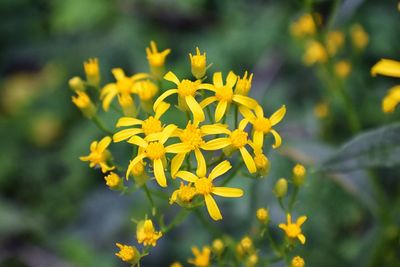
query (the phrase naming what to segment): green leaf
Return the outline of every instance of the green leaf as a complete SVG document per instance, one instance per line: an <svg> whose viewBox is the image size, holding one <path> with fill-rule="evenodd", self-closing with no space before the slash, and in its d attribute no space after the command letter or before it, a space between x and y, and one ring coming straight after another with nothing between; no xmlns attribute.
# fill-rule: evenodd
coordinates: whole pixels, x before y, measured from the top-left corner
<svg viewBox="0 0 400 267"><path fill-rule="evenodd" d="M325 172L344 172L373 167L391 167L400 164L400 123L396 123L391 125L382 127L377 129L365 132L360 134L345 144L335 153L323 162L317 170Z"/></svg>

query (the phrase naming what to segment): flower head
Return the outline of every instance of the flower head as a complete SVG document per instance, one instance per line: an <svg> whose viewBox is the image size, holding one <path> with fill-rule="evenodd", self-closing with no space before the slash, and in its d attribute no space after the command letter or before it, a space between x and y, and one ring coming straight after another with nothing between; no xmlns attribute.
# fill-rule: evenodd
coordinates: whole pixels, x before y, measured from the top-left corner
<svg viewBox="0 0 400 267"><path fill-rule="evenodd" d="M323 101L322 101L315 105L314 109L314 113L317 118L321 119L327 117L329 113L329 106L327 102Z"/></svg>
<svg viewBox="0 0 400 267"><path fill-rule="evenodd" d="M99 63L97 58L91 58L84 62L84 68L86 76L88 83L94 86L98 86L100 81L100 74L99 67Z"/></svg>
<svg viewBox="0 0 400 267"><path fill-rule="evenodd" d="M89 166L92 168L99 165L103 173L107 173L106 172L114 169L116 167L107 165L107 161L110 157L110 152L106 149L109 145L111 142L111 138L107 136L100 140L99 142L95 141L92 142L90 146L90 153L88 156L84 156L80 157L80 160L85 161L90 161L90 162Z"/></svg>
<svg viewBox="0 0 400 267"><path fill-rule="evenodd" d="M137 226L136 234L137 236L137 240L139 244L143 243L146 246L151 246L155 247L159 238L162 237L162 233L160 232L155 231L153 224L153 222L149 219L147 219L147 220L139 222Z"/></svg>
<svg viewBox="0 0 400 267"><path fill-rule="evenodd" d="M314 35L316 31L316 25L315 23L312 15L307 13L302 16L297 20L291 24L290 29L291 34L296 37L303 37L309 35Z"/></svg>
<svg viewBox="0 0 400 267"><path fill-rule="evenodd" d="M121 243L116 243L116 245L119 249L120 251L117 253L114 254L122 260L122 261L130 263L133 263L135 259L138 255L137 256L138 252L135 247L127 245L119 244Z"/></svg>
<svg viewBox="0 0 400 267"><path fill-rule="evenodd" d="M251 73L248 77L248 73L246 70L243 76L243 77L238 76L238 78L236 84L234 93L242 95L247 96L250 90L252 85L253 73Z"/></svg>
<svg viewBox="0 0 400 267"><path fill-rule="evenodd" d="M106 185L111 189L117 189L121 184L121 179L116 173L112 172L110 172L110 174L104 177L105 181L106 181Z"/></svg>
<svg viewBox="0 0 400 267"><path fill-rule="evenodd" d="M365 30L364 29L360 24L355 24L351 26L350 30L351 40L354 47L360 50L365 48L367 45L369 41L369 37Z"/></svg>
<svg viewBox="0 0 400 267"><path fill-rule="evenodd" d="M70 88L74 91L83 91L85 90L85 86L84 83L80 77L76 76L72 78L68 81Z"/></svg>
<svg viewBox="0 0 400 267"><path fill-rule="evenodd" d="M210 247L206 246L205 245L200 253L199 249L196 247L192 247L192 251L195 257L194 259L190 259L187 261L191 264L192 264L197 267L206 267L210 266L210 257L211 251Z"/></svg>
<svg viewBox="0 0 400 267"><path fill-rule="evenodd" d="M303 185L305 176L306 174L306 170L304 166L300 164L296 164L293 169L292 171L293 173L293 182L296 186L300 186Z"/></svg>
<svg viewBox="0 0 400 267"><path fill-rule="evenodd" d="M201 54L199 49L200 48L196 47L196 54L194 55L193 56L190 52L189 55L191 63L191 71L193 75L196 79L200 79L204 77L206 72L207 67L206 64L206 53Z"/></svg>
<svg viewBox="0 0 400 267"><path fill-rule="evenodd" d="M343 46L345 38L343 33L339 31L331 31L330 33L329 31L326 37L326 47L328 52L331 56L335 55L342 46Z"/></svg>
<svg viewBox="0 0 400 267"><path fill-rule="evenodd" d="M316 41L309 41L307 44L306 51L303 57L303 61L305 65L309 66L313 65L317 63L325 63L327 60L327 52L325 48L320 42Z"/></svg>
<svg viewBox="0 0 400 267"><path fill-rule="evenodd" d="M304 259L303 258L299 256L295 256L292 260L291 262L291 266L289 267L304 267L305 265Z"/></svg>
<svg viewBox="0 0 400 267"><path fill-rule="evenodd" d="M268 222L269 218L269 211L267 209L263 208L259 208L256 212L256 216L259 222L263 224Z"/></svg>
<svg viewBox="0 0 400 267"><path fill-rule="evenodd" d="M297 219L296 223L292 223L290 214L287 214L287 224L279 224L279 227L283 230L284 230L288 238L293 239L297 238L303 245L305 243L306 239L304 235L302 234L301 225L305 222L307 218L306 216L302 216Z"/></svg>
<svg viewBox="0 0 400 267"><path fill-rule="evenodd" d="M225 246L224 242L220 239L215 239L212 243L212 247L213 251L217 254L221 254L223 251L225 247Z"/></svg>
<svg viewBox="0 0 400 267"><path fill-rule="evenodd" d="M190 203L196 194L196 189L190 183L186 185L182 182L181 183L179 189L175 190L172 195L169 202L171 204L175 203L173 202L181 203L184 205Z"/></svg>
<svg viewBox="0 0 400 267"><path fill-rule="evenodd" d="M166 49L160 52L158 51L156 43L153 41L150 42L150 47L146 48L146 51L147 57L150 67L152 74L157 78L161 78L164 73L164 68L166 56L170 54L171 50L170 49Z"/></svg>
<svg viewBox="0 0 400 267"><path fill-rule="evenodd" d="M95 106L88 95L85 92L81 91L76 91L77 96L72 96L72 102L82 111L83 115L90 119L95 115L97 110Z"/></svg>
<svg viewBox="0 0 400 267"><path fill-rule="evenodd" d="M351 72L352 67L351 66L350 62L346 60L341 60L337 62L336 62L334 66L334 68L336 75L340 78L346 78Z"/></svg>

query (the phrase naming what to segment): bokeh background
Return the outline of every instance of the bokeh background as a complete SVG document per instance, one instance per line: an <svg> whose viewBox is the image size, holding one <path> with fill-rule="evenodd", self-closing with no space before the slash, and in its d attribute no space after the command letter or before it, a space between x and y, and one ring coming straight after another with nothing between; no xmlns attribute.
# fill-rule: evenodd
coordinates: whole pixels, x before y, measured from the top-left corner
<svg viewBox="0 0 400 267"><path fill-rule="evenodd" d="M172 48L167 65L177 73L190 74L188 53L197 46L206 51L208 62L214 62L211 71L233 71L241 75L246 69L254 73L252 96L258 98L269 114L285 103L289 112L278 128L284 140L282 149L268 152L272 163L271 174L256 186L244 180L243 185L249 193L257 196L223 204L224 215L238 219L216 223L214 232L204 235L205 228L192 216L179 228L169 233L143 262L143 266L167 266L174 260L186 261L191 255L189 246L206 244L221 230L239 238L246 234L255 222L254 212L256 207L269 206L275 224L284 218L272 194L273 183L280 177L289 177L294 163L303 162L312 169L318 161L331 154L354 135L346 124L342 108L332 100L329 119L318 119L314 113L315 105L323 98L326 88L313 69L302 64L303 47L290 34L289 25L305 12L305 2L312 3L313 9L325 19L331 19L334 28L346 32L352 23L361 23L369 35L369 42L364 51L351 59L352 71L346 82L346 89L361 120L362 130L369 130L399 121L399 112L385 116L381 110L381 100L389 87L397 82L391 78L371 78L370 67L381 58L400 59L400 16L396 1L349 0L345 1L319 1L143 0L2 0L0 4L0 258L0 267L126 266L115 257L115 242L129 242L134 240L135 227L130 219L149 210L142 193L129 196L111 192L105 185L102 175L79 160L79 156L87 154L90 142L103 134L70 103L72 92L68 87L68 79L75 75L84 76L82 62L91 57L99 57L103 81L112 81L110 68L121 67L130 73L148 70L145 49L151 40L157 41L160 49ZM376 168L379 190L366 179L364 170L328 175L318 173L310 174L296 204L296 213L309 218L303 229L309 241L296 252L305 257L308 266L400 266L399 216L400 212L400 176L398 167ZM116 118L106 117L106 122L112 129ZM351 48L344 47L344 55L350 58Z"/></svg>

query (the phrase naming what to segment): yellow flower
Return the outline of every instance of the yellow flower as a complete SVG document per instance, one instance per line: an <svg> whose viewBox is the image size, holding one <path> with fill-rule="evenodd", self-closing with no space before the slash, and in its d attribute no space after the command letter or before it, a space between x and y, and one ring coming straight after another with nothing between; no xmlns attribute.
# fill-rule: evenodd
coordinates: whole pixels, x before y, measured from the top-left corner
<svg viewBox="0 0 400 267"><path fill-rule="evenodd" d="M199 177L187 171L179 171L176 176L186 181L195 185L196 190L196 194L203 195L208 212L213 220L219 220L223 218L218 207L212 195L212 194L224 197L240 197L244 194L242 190L237 188L223 187L215 187L213 184L214 179L226 173L232 167L230 163L225 160L219 164L209 173L208 177Z"/></svg>
<svg viewBox="0 0 400 267"><path fill-rule="evenodd" d="M306 240L305 236L302 233L301 229L301 225L305 222L307 218L306 216L302 216L297 219L296 223L292 223L291 220L291 215L289 214L287 214L287 224L279 224L279 228L280 228L285 231L286 234L289 238L293 239L297 238L303 245L306 241Z"/></svg>
<svg viewBox="0 0 400 267"><path fill-rule="evenodd" d="M89 166L92 168L98 165L99 165L103 173L107 173L106 172L114 169L116 167L112 166L108 166L106 162L110 157L110 152L106 149L109 145L111 142L111 138L107 136L100 140L99 142L95 141L92 142L90 146L90 153L88 156L84 156L80 157L81 162L82 161L90 161L90 162Z"/></svg>
<svg viewBox="0 0 400 267"><path fill-rule="evenodd" d="M144 73L139 73L134 75L130 77L127 77L124 72L121 68L115 68L111 70L116 81L116 83L109 83L101 90L100 97L102 101L103 110L108 111L111 103L113 99L117 96L119 97L119 101L121 106L126 106L130 103L134 106L134 102L131 95L134 91L133 87L134 87L135 82L148 78L148 74Z"/></svg>
<svg viewBox="0 0 400 267"><path fill-rule="evenodd" d="M239 150L246 166L250 173L255 173L257 170L254 160L246 148L246 145L251 143L248 138L248 133L244 131L245 128L248 122L244 118L239 124L238 129L231 131L227 128L225 133L229 136L227 137L223 137L212 140L207 142L203 147L204 150L216 150L224 148L228 151L228 155L232 151Z"/></svg>
<svg viewBox="0 0 400 267"><path fill-rule="evenodd" d="M77 76L75 76L69 80L69 84L70 88L74 91L83 91L85 90L85 86L81 78Z"/></svg>
<svg viewBox="0 0 400 267"><path fill-rule="evenodd" d="M302 37L308 35L314 35L316 31L316 25L314 21L313 16L310 14L305 14L302 16L297 20L291 24L290 29L291 34L296 37Z"/></svg>
<svg viewBox="0 0 400 267"><path fill-rule="evenodd" d="M95 116L97 110L95 106L92 102L90 98L85 92L81 91L76 91L77 96L72 96L72 101L82 112L84 116L90 119L94 117L92 116Z"/></svg>
<svg viewBox="0 0 400 267"><path fill-rule="evenodd" d="M351 26L350 30L351 40L354 47L361 50L365 48L369 41L369 37L367 33L365 31L363 27L359 24L355 24Z"/></svg>
<svg viewBox="0 0 400 267"><path fill-rule="evenodd" d="M304 259L299 256L295 256L292 260L291 262L291 266L289 267L304 267L305 265Z"/></svg>
<svg viewBox="0 0 400 267"><path fill-rule="evenodd" d="M175 202L186 204L190 203L196 194L196 191L195 186L194 188L190 182L188 185L186 185L182 182L181 181L180 188L174 191L170 199L169 204L173 204Z"/></svg>
<svg viewBox="0 0 400 267"><path fill-rule="evenodd" d="M351 73L352 67L349 61L345 60L341 60L337 62L336 62L334 66L334 69L337 76L341 78L345 78Z"/></svg>
<svg viewBox="0 0 400 267"><path fill-rule="evenodd" d="M191 81L187 79L180 81L174 73L170 71L163 78L176 84L177 88L170 89L163 93L155 102L153 107L154 111L162 101L169 96L173 94L178 94L178 104L181 109L185 111L190 110L194 116L194 120L201 122L205 120L204 112L202 108L195 98L196 92L201 89L207 89L211 90L212 86L208 84L202 84L201 80Z"/></svg>
<svg viewBox="0 0 400 267"><path fill-rule="evenodd" d="M109 188L114 189L118 188L121 184L121 179L116 173L112 172L109 172L111 173L103 178L106 180L106 184Z"/></svg>
<svg viewBox="0 0 400 267"><path fill-rule="evenodd" d="M133 177L137 185L140 186L144 185L147 181L149 177L146 171L145 170L145 163L142 161L140 161L137 163L132 167L131 174Z"/></svg>
<svg viewBox="0 0 400 267"><path fill-rule="evenodd" d="M386 76L400 78L400 62L398 61L393 60L389 59L382 59L374 65L371 69L371 73L374 77L378 74Z"/></svg>
<svg viewBox="0 0 400 267"><path fill-rule="evenodd" d="M296 186L300 186L303 185L305 176L306 174L306 170L304 166L300 164L296 164L293 169L292 171L293 173L293 182Z"/></svg>
<svg viewBox="0 0 400 267"><path fill-rule="evenodd" d="M400 102L400 86L398 85L399 86L395 86L388 91L387 95L383 98L382 103L382 108L383 112L388 113L393 113L396 107Z"/></svg>
<svg viewBox="0 0 400 267"><path fill-rule="evenodd" d="M329 106L327 102L319 102L314 108L314 113L316 117L321 119L327 117L329 113Z"/></svg>
<svg viewBox="0 0 400 267"><path fill-rule="evenodd" d="M259 260L258 255L255 253L251 254L248 258L246 263L246 267L252 267L256 266Z"/></svg>
<svg viewBox="0 0 400 267"><path fill-rule="evenodd" d="M286 179L284 178L280 178L275 184L274 188L274 192L277 197L279 198L283 198L287 193L288 184Z"/></svg>
<svg viewBox="0 0 400 267"><path fill-rule="evenodd" d="M269 211L267 209L263 208L259 208L256 212L256 216L259 222L265 224L263 223L267 223L269 219Z"/></svg>
<svg viewBox="0 0 400 267"><path fill-rule="evenodd" d="M154 103L154 96L158 93L159 89L157 85L153 82L149 80L143 80L135 83L133 87L133 93L137 94L140 98L142 107L144 108L146 112L152 112L152 107Z"/></svg>
<svg viewBox="0 0 400 267"><path fill-rule="evenodd" d="M199 49L200 48L196 47L196 54L194 55L193 56L190 52L189 55L191 63L191 71L193 75L196 79L200 79L204 77L206 73L207 66L206 65L206 53L201 54Z"/></svg>
<svg viewBox="0 0 400 267"><path fill-rule="evenodd" d="M201 253L197 247L192 247L192 251L195 257L194 259L190 259L187 261L191 264L192 264L197 267L206 267L210 266L210 258L211 250L208 246L204 246Z"/></svg>
<svg viewBox="0 0 400 267"><path fill-rule="evenodd" d="M140 134L144 134L146 137L152 134L159 133L165 128L159 118L170 108L170 104L163 102L157 107L154 116L149 116L147 119L143 120L131 117L123 117L118 120L116 127L122 127L140 125L142 128L130 128L122 130L114 134L113 137L114 142L119 142L130 138L133 136Z"/></svg>
<svg viewBox="0 0 400 267"><path fill-rule="evenodd" d="M252 239L248 236L244 236L240 242L240 246L242 247L244 253L251 251L253 247L253 243Z"/></svg>
<svg viewBox="0 0 400 267"><path fill-rule="evenodd" d="M327 60L327 53L324 47L320 42L314 41L310 41L307 45L305 54L304 54L303 58L303 62L308 66L310 66L316 63L325 63Z"/></svg>
<svg viewBox="0 0 400 267"><path fill-rule="evenodd" d="M171 264L170 267L183 267L183 265L182 264L178 262L175 262Z"/></svg>
<svg viewBox="0 0 400 267"><path fill-rule="evenodd" d="M132 136L127 142L138 146L139 148L138 155L131 160L126 173L127 178L131 172L132 168L139 162L146 158L147 158L151 161L155 177L159 185L163 187L167 186L166 176L164 170L166 167L166 153L184 153L188 152L187 147L181 144L173 144L166 147L163 146L177 128L176 126L171 124L164 128L164 129L161 133L153 135L153 137L149 139L144 139L138 136Z"/></svg>
<svg viewBox="0 0 400 267"><path fill-rule="evenodd" d="M335 55L342 46L343 46L344 42L344 35L342 32L338 31L331 31L330 33L329 31L326 37L326 44L327 50L330 55Z"/></svg>
<svg viewBox="0 0 400 267"><path fill-rule="evenodd" d="M264 117L264 112L261 106L257 106L254 111L255 115L249 109L241 107L239 110L246 120L247 119L253 126L253 141L255 147L262 147L264 140L264 135L270 133L274 136L275 142L272 148L278 148L281 144L282 140L280 136L272 127L279 123L285 115L286 109L285 105L284 105L274 113L268 118Z"/></svg>
<svg viewBox="0 0 400 267"><path fill-rule="evenodd" d="M221 254L223 251L225 246L222 240L220 239L215 239L212 243L212 247L214 252L217 254Z"/></svg>
<svg viewBox="0 0 400 267"><path fill-rule="evenodd" d="M84 68L87 80L90 85L97 86L99 85L100 80L99 63L97 58L91 58L84 62Z"/></svg>
<svg viewBox="0 0 400 267"><path fill-rule="evenodd" d="M189 152L194 152L197 163L197 176L205 176L206 168L206 162L204 157L200 149L207 149L207 146L202 137L213 134L219 134L226 133L227 131L226 127L218 124L199 126L197 120L193 123L189 121L185 129L176 129L175 134L180 138L182 146L185 146ZM179 153L171 160L171 175L174 179L176 173L178 172L186 156L191 156L187 153Z"/></svg>
<svg viewBox="0 0 400 267"><path fill-rule="evenodd" d="M158 79L160 79L164 73L164 70L165 60L168 54L170 54L171 50L170 49L166 49L159 53L155 42L151 40L150 45L150 47L146 48L146 51L147 57L152 74Z"/></svg>
<svg viewBox="0 0 400 267"><path fill-rule="evenodd" d="M268 175L270 167L270 162L268 158L263 153L262 149L260 148L255 148L253 144L252 146L254 151L254 155L253 159L255 163L257 170L257 171L261 176L265 176Z"/></svg>
<svg viewBox="0 0 400 267"><path fill-rule="evenodd" d="M235 88L235 94L239 94L242 95L247 96L251 88L252 84L253 73L252 72L248 78L248 73L246 70L242 78L239 75L238 77Z"/></svg>
<svg viewBox="0 0 400 267"><path fill-rule="evenodd" d="M123 245L119 243L116 243L116 246L121 250L117 253L115 253L115 255L125 262L132 263L134 262L135 257L137 257L137 251L134 247L126 245Z"/></svg>
<svg viewBox="0 0 400 267"><path fill-rule="evenodd" d="M144 246L151 246L155 247L159 238L162 237L162 233L160 232L155 231L153 224L153 222L149 219L147 219L147 220L139 222L137 226L137 232L136 230L137 240L139 244L143 243Z"/></svg>
<svg viewBox="0 0 400 267"><path fill-rule="evenodd" d="M215 112L215 121L219 122L226 113L228 112L230 104L233 102L240 106L242 105L250 109L254 109L258 104L255 100L251 98L237 93L233 91L233 87L237 80L237 76L230 70L226 79L226 84L224 85L221 72L214 73L213 78L213 84L211 87L205 88L215 92L215 96L208 97L201 102L201 107L203 108L212 103L216 101L218 102Z"/></svg>

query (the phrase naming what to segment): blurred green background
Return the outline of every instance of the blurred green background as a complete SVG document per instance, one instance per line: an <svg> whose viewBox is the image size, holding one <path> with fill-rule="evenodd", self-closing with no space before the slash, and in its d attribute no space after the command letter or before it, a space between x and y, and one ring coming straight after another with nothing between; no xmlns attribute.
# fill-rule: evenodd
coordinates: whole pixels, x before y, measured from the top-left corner
<svg viewBox="0 0 400 267"><path fill-rule="evenodd" d="M335 151L338 146L353 137L343 118L343 111L332 102L331 118L321 121L313 115L314 106L323 97L325 89L313 70L302 65L302 47L290 36L289 25L305 12L304 1L160 0L52 0L1 0L0 5L0 243L0 267L126 266L115 257L115 242L133 242L135 229L130 219L149 210L142 193L127 197L108 190L100 173L79 160L79 156L86 155L91 141L102 137L102 133L89 121L84 119L70 100L72 93L68 88L68 79L75 75L84 76L82 62L91 57L99 57L103 82L112 81L110 68L121 67L129 73L148 71L145 50L151 40L156 40L160 49L171 48L172 52L167 61L168 68L186 76L190 71L188 55L197 46L207 52L207 61L213 63L211 71L233 71L241 76L246 69L254 73L252 95L262 103L268 115L285 103L288 110L287 116L278 128L284 140L283 148L268 153L272 163L271 174L256 186L246 180L242 186L258 198L223 203L224 214L239 218L233 222L216 223L217 228L238 238L246 234L255 222L254 213L256 207L269 206L275 224L284 219L272 194L273 183L280 177L289 177L294 163L301 160L311 167ZM359 170L332 175L310 174L295 210L298 215L306 214L309 218L304 228L308 243L296 252L305 257L307 266L400 266L399 226L400 222L400 182L399 167L373 169L378 177L379 190L366 179L365 171ZM370 77L370 67L381 58L400 59L400 17L396 1L319 1L312 1L313 10L329 20L335 6L334 28L345 32L352 23L361 23L369 35L369 44L353 63L353 70L345 84L362 123L362 130L368 130L399 121L399 112L387 116L381 112L381 100L389 87L397 84L394 79ZM143 262L143 266L167 266L176 259L184 262L191 256L189 246L207 244L215 235L205 235L201 224L191 217L187 222L161 239L160 243ZM106 124L113 128L115 118L107 118ZM344 48L343 56L351 53Z"/></svg>

